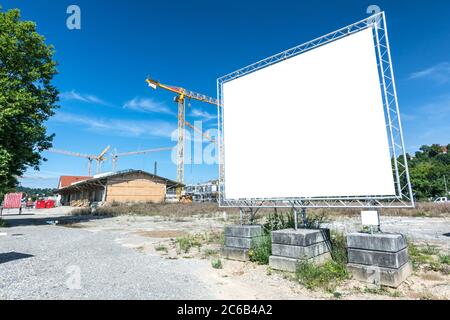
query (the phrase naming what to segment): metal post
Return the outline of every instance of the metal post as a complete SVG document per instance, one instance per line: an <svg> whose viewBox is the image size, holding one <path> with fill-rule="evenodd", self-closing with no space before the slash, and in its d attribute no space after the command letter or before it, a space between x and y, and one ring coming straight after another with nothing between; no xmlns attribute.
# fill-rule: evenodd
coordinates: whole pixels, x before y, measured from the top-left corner
<svg viewBox="0 0 450 320"><path fill-rule="evenodd" d="M240 225L243 225L243 209L242 208L238 209L240 210L240 217L239 222L240 220Z"/></svg>
<svg viewBox="0 0 450 320"><path fill-rule="evenodd" d="M306 228L307 226L307 219L306 212L306 208L302 208L302 219L303 227Z"/></svg>
<svg viewBox="0 0 450 320"><path fill-rule="evenodd" d="M177 182L183 185L184 181L184 137L185 115L185 101L184 96L178 96L176 101L178 104L178 133L177 156ZM177 200L181 198L182 191L182 187L178 186L176 190Z"/></svg>
<svg viewBox="0 0 450 320"><path fill-rule="evenodd" d="M295 230L298 230L298 212L297 208L294 207L293 209L294 217L294 226Z"/></svg>

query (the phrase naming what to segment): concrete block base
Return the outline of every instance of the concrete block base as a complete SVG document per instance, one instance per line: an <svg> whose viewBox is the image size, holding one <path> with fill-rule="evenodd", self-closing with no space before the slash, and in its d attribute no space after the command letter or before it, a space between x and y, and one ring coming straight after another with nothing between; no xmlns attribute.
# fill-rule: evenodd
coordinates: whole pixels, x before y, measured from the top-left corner
<svg viewBox="0 0 450 320"><path fill-rule="evenodd" d="M299 260L297 259L279 256L269 256L269 265L272 269L290 272L295 272L297 267L298 262ZM308 259L307 260L317 265L320 265L332 259L331 255L328 251L327 253Z"/></svg>
<svg viewBox="0 0 450 320"><path fill-rule="evenodd" d="M221 252L222 256L226 259L232 260L243 261L249 261L249 249L238 248L228 247L223 247Z"/></svg>
<svg viewBox="0 0 450 320"><path fill-rule="evenodd" d="M269 266L274 269L291 272L295 272L299 259L304 259L320 265L331 258L330 252L331 246L329 239L329 230L325 229L320 230L314 229L299 229L297 230L291 229L272 231L272 255L269 259Z"/></svg>
<svg viewBox="0 0 450 320"><path fill-rule="evenodd" d="M249 251L252 246L253 241L261 237L262 233L262 226L258 225L234 225L232 226L227 226L225 229L225 245L222 251L222 256L227 259L233 260L244 261L249 261Z"/></svg>
<svg viewBox="0 0 450 320"><path fill-rule="evenodd" d="M360 233L347 234L348 258L348 269L353 275L355 279L373 284L394 287L398 287L412 272L412 270L408 255L406 238L400 234L390 234L378 233L374 234Z"/></svg>
<svg viewBox="0 0 450 320"><path fill-rule="evenodd" d="M411 275L412 271L411 264L408 262L398 269L381 267L364 265L348 263L347 267L348 271L352 274L355 279L364 282L377 285L381 285L396 288Z"/></svg>

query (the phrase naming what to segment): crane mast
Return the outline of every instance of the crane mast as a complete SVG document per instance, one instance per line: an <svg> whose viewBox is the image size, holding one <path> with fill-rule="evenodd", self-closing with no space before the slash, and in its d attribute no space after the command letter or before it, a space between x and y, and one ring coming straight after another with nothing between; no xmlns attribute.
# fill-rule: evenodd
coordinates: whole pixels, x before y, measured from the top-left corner
<svg viewBox="0 0 450 320"><path fill-rule="evenodd" d="M185 99L192 99L214 105L218 105L218 101L216 99L179 87L167 85L151 79L147 78L146 81L153 89L161 88L174 93L177 95L174 100L177 104L178 108L178 131L177 154L177 182L184 185L184 159L185 155L184 144L185 144L184 127L187 126L194 130L199 131L196 127L185 121ZM180 186L177 190L177 198L180 199L182 191ZM212 141L212 139L208 136L208 140ZM201 134L206 137L204 133Z"/></svg>

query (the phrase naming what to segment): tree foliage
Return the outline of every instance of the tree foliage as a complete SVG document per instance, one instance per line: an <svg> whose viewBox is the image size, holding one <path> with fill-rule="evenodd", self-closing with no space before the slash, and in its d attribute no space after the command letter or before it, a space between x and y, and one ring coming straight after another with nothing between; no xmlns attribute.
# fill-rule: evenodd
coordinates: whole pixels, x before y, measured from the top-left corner
<svg viewBox="0 0 450 320"><path fill-rule="evenodd" d="M444 177L447 179L447 185L450 178L450 155L448 152L444 152L443 148L438 144L434 144L430 146L424 145L415 153L414 158L407 154L411 182L416 199L423 200L444 196L449 196L445 194L445 184ZM450 144L446 146L447 150L450 150Z"/></svg>
<svg viewBox="0 0 450 320"><path fill-rule="evenodd" d="M54 51L53 47L45 43L44 37L36 32L36 26L34 22L21 20L20 11L16 9L3 12L0 6L0 195L15 187L17 183L17 177L22 175L28 166L38 170L41 163L46 160L41 156L41 152L51 147L53 136L47 134L44 122L52 116L58 99L58 91L51 83L56 72L56 63L53 59Z"/></svg>

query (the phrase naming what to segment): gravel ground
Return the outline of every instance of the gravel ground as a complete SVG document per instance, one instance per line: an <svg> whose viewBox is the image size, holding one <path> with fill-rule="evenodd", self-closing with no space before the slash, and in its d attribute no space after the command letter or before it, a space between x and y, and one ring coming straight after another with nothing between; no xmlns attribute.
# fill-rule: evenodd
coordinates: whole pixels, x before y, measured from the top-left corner
<svg viewBox="0 0 450 320"><path fill-rule="evenodd" d="M0 299L300 299L334 299L330 293L308 290L282 273L270 272L267 266L223 260L223 269L213 269L209 260L196 253L171 256L155 250L156 245L170 242L170 238L187 233L201 233L222 230L224 225L231 222L222 214L176 218L149 216L124 216L94 219L67 216L71 208L60 208L52 210L27 211L21 216L8 214L4 217L10 228L0 228ZM435 243L448 253L450 241L450 218L382 217L382 231L404 233L416 242ZM399 288L400 298L413 299L431 296L449 300L450 288L449 276L428 273L414 275ZM365 285L352 280L337 289L342 293L342 299L392 299L392 296L364 293ZM334 217L330 224L332 228L348 232L356 231L360 228L359 217ZM80 288L76 288L77 270L80 276ZM57 220L58 225L50 225ZM63 227L60 223L70 223Z"/></svg>
<svg viewBox="0 0 450 320"><path fill-rule="evenodd" d="M28 217L29 223L34 225L13 227L0 229L0 299L200 299L215 299L214 292L198 280L198 274L189 270L200 270L210 267L206 261L182 259L178 260L166 260L154 255L147 255L121 245L117 242L115 232L92 232L88 230L41 224L42 220L54 219L57 215L41 215L37 217ZM77 269L80 270L80 279L81 289L77 289L76 274ZM18 216L5 218L12 224ZM73 289L69 289L67 283L72 284Z"/></svg>

